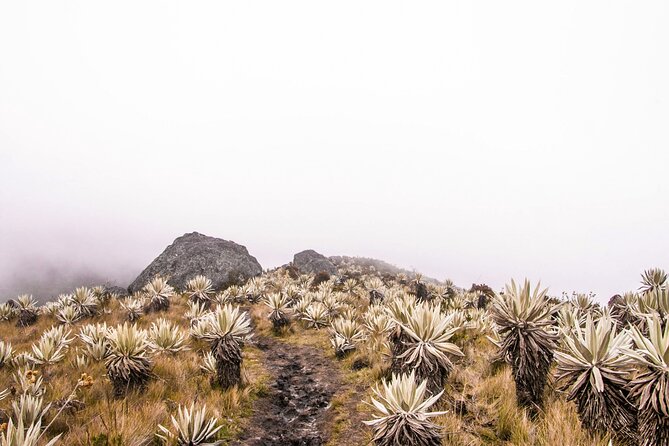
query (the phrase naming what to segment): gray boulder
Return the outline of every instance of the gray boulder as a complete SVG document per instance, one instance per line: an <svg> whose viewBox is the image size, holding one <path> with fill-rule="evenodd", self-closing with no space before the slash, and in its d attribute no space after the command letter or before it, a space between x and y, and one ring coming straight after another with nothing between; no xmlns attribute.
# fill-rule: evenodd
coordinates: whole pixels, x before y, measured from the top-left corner
<svg viewBox="0 0 669 446"><path fill-rule="evenodd" d="M325 272L331 275L337 274L337 268L332 261L331 261L326 257L313 250L306 250L294 255L293 264L301 273L312 273L316 274L321 272Z"/></svg>
<svg viewBox="0 0 669 446"><path fill-rule="evenodd" d="M179 290L184 290L188 280L199 274L204 275L212 280L213 287L218 290L232 283L239 283L262 273L262 268L255 257L251 256L245 247L234 242L208 236L193 232L179 237L160 254L133 282L127 289L131 293L138 291L156 275L160 275L169 278L168 282Z"/></svg>

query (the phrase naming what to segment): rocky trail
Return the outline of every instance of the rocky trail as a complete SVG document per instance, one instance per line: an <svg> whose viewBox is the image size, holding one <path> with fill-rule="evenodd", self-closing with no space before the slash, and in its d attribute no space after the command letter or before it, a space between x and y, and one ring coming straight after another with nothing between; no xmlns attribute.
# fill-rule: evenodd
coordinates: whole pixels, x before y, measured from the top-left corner
<svg viewBox="0 0 669 446"><path fill-rule="evenodd" d="M241 438L233 445L242 446L320 446L326 444L328 435L328 426L331 419L331 401L340 384L340 374L335 365L316 348L285 343L273 338L262 337L256 341L256 345L264 354L264 365L272 376L268 395L257 400L254 404L254 414Z"/></svg>

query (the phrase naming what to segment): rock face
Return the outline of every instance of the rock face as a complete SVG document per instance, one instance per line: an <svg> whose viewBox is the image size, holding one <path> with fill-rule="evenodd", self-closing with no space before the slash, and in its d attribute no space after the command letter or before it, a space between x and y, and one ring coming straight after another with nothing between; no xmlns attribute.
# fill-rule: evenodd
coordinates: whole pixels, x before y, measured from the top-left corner
<svg viewBox="0 0 669 446"><path fill-rule="evenodd" d="M179 290L185 289L187 281L201 273L212 280L212 284L215 289L220 289L228 284L246 280L262 273L262 268L255 257L251 256L245 247L234 242L207 236L194 232L179 237L170 245L138 276L128 288L129 293L137 292L157 274L169 278L169 283Z"/></svg>
<svg viewBox="0 0 669 446"><path fill-rule="evenodd" d="M336 274L337 272L337 267L326 257L313 250L306 250L299 253L295 254L293 261L293 265L303 273L312 273L316 274L320 272L326 272L331 275Z"/></svg>

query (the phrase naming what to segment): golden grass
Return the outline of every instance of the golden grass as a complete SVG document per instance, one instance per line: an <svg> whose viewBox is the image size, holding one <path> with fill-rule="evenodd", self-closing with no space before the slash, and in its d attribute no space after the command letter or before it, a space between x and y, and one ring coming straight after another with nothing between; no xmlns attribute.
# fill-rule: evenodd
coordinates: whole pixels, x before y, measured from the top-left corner
<svg viewBox="0 0 669 446"><path fill-rule="evenodd" d="M564 401L564 399L557 398L549 402L546 409L545 415L539 422L537 429L537 439L536 444L540 446L564 445L575 446L606 446L610 443L608 437L603 438L590 435L580 428L580 425L574 404Z"/></svg>

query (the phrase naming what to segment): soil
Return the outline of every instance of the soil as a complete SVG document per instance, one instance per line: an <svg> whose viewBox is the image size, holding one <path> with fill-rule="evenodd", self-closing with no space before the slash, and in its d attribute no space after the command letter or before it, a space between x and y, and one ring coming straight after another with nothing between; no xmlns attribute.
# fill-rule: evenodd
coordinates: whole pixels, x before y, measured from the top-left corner
<svg viewBox="0 0 669 446"><path fill-rule="evenodd" d="M257 400L253 408L254 414L241 438L233 444L237 446L321 446L327 443L328 435L328 426L332 418L331 401L341 382L341 376L335 365L316 348L283 343L276 339L263 337L256 340L257 347L264 352L264 365L274 378L267 395Z"/></svg>

